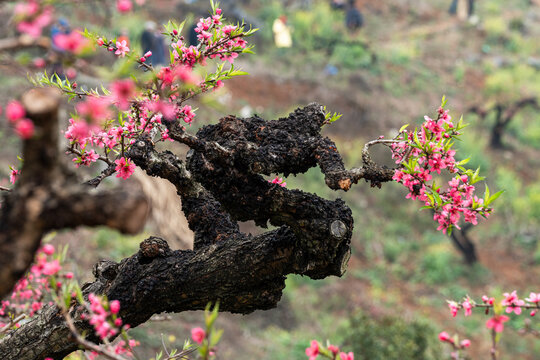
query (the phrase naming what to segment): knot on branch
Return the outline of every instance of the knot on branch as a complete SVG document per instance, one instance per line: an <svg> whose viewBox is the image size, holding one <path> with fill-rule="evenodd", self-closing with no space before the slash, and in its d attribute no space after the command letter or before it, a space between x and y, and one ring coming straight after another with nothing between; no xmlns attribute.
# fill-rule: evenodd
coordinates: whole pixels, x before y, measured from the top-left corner
<svg viewBox="0 0 540 360"><path fill-rule="evenodd" d="M159 257L165 257L170 255L172 251L166 241L160 238L152 236L145 240L140 243L139 258L142 263L150 261L154 258Z"/></svg>
<svg viewBox="0 0 540 360"><path fill-rule="evenodd" d="M97 280L102 280L104 279L110 281L116 278L118 272L118 268L119 264L113 261L109 260L101 260L95 264L93 268L93 274Z"/></svg>

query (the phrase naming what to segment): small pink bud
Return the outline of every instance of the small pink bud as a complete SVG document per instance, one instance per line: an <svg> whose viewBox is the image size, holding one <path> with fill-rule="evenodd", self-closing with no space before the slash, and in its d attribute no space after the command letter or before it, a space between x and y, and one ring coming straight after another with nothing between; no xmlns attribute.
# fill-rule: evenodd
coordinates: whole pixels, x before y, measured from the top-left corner
<svg viewBox="0 0 540 360"><path fill-rule="evenodd" d="M453 342L450 336L447 332L441 332L438 337L439 337L439 340L445 342Z"/></svg>
<svg viewBox="0 0 540 360"><path fill-rule="evenodd" d="M41 68L45 67L46 63L44 59L38 57L33 60L33 65L37 68Z"/></svg>
<svg viewBox="0 0 540 360"><path fill-rule="evenodd" d="M193 340L194 341L199 344L203 344L202 343L206 335L205 331L201 328L200 327L196 327L191 330L191 336Z"/></svg>
<svg viewBox="0 0 540 360"><path fill-rule="evenodd" d="M102 38L98 38L97 42L98 46L103 46L104 44L104 40Z"/></svg>
<svg viewBox="0 0 540 360"><path fill-rule="evenodd" d="M178 35L178 31L175 29L173 29L173 33L174 35Z"/></svg>
<svg viewBox="0 0 540 360"><path fill-rule="evenodd" d="M144 57L142 57L138 60L143 63L146 61L146 58Z"/></svg>
<svg viewBox="0 0 540 360"><path fill-rule="evenodd" d="M328 348L328 350L330 350L334 356L338 354L339 352L339 348L337 346L333 345L329 345Z"/></svg>
<svg viewBox="0 0 540 360"><path fill-rule="evenodd" d="M25 115L25 110L21 104L20 102L14 100L14 101L9 102L7 106L6 107L6 116L10 122L14 122L24 117Z"/></svg>
<svg viewBox="0 0 540 360"><path fill-rule="evenodd" d="M72 85L72 89L73 87L74 89L77 88L77 84L75 81Z"/></svg>
<svg viewBox="0 0 540 360"><path fill-rule="evenodd" d="M45 244L42 248L42 251L47 255L52 255L55 251L55 249L53 245L49 244Z"/></svg>
<svg viewBox="0 0 540 360"><path fill-rule="evenodd" d="M21 138L25 140L29 139L33 136L34 132L34 126L33 122L29 119L23 118L25 119L20 119L16 124L15 126L15 130L18 136Z"/></svg>
<svg viewBox="0 0 540 360"><path fill-rule="evenodd" d="M152 52L150 51L146 52L144 55L144 57L147 58L151 56L152 56Z"/></svg>
<svg viewBox="0 0 540 360"><path fill-rule="evenodd" d="M119 312L120 308L120 302L118 300L114 300L112 301L111 301L109 305L110 305L110 309L111 313L116 314Z"/></svg>

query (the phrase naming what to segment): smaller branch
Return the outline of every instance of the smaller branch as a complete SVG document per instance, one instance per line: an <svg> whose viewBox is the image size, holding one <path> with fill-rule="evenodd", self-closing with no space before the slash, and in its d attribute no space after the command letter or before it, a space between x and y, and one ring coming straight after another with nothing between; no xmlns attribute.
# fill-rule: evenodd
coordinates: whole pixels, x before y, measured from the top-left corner
<svg viewBox="0 0 540 360"><path fill-rule="evenodd" d="M126 359L104 349L97 345L92 342L88 341L80 335L75 326L71 317L66 310L62 309L62 314L71 333L74 337L76 342L86 349L93 351L101 355L110 360L126 360Z"/></svg>
<svg viewBox="0 0 540 360"><path fill-rule="evenodd" d="M115 167L114 163L110 162L108 167L104 170L103 170L101 174L92 179L85 182L84 184L96 187L107 177L111 176L115 171Z"/></svg>
<svg viewBox="0 0 540 360"><path fill-rule="evenodd" d="M20 315L10 321L10 323L5 325L4 327L0 329L0 334L6 333L8 331L16 324L20 321L26 318L26 314L20 314Z"/></svg>
<svg viewBox="0 0 540 360"><path fill-rule="evenodd" d="M539 109L540 107L536 98L532 97L530 98L525 98L518 101L511 106L505 109L503 118L502 123L503 126L506 126L519 111L527 106L531 106L535 108L535 109Z"/></svg>
<svg viewBox="0 0 540 360"><path fill-rule="evenodd" d="M191 354L197 350L197 348L193 348L181 352L175 355L171 356L170 356L165 360L173 360L177 359L186 360L189 358L187 356Z"/></svg>
<svg viewBox="0 0 540 360"><path fill-rule="evenodd" d="M74 154L78 156L83 156L83 154L78 150L73 147L69 147L66 151ZM99 155L98 160L100 160L104 162L108 165L110 166L113 165L113 162L106 157L101 155Z"/></svg>
<svg viewBox="0 0 540 360"><path fill-rule="evenodd" d="M138 61L139 65L140 63L139 67L143 67L150 71L155 72L153 66L148 64L144 62Z"/></svg>
<svg viewBox="0 0 540 360"><path fill-rule="evenodd" d="M170 358L170 354L168 350L167 349L166 345L164 341L163 335L163 333L161 337L162 345L164 350L167 355L168 358Z"/></svg>
<svg viewBox="0 0 540 360"><path fill-rule="evenodd" d="M2 186L0 186L0 191L5 191L9 192L13 190L12 189Z"/></svg>
<svg viewBox="0 0 540 360"><path fill-rule="evenodd" d="M169 131L169 135L172 139L184 144L197 151L204 153L207 157L212 158L216 157L223 158L227 158L232 155L231 151L219 144L218 142L201 140L200 138L195 135L190 134L186 132L184 128L177 122L165 122L166 125Z"/></svg>
<svg viewBox="0 0 540 360"><path fill-rule="evenodd" d="M369 142L364 145L363 152L362 150L363 155L369 153L369 148L374 145L377 144L387 144L403 142L403 140L397 140L381 139L377 139Z"/></svg>

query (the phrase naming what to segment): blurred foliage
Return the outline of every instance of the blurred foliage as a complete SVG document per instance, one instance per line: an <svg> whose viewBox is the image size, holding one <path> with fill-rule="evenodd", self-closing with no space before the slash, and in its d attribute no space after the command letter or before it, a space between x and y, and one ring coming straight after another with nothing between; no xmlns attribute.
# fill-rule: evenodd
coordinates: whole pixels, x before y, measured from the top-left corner
<svg viewBox="0 0 540 360"><path fill-rule="evenodd" d="M119 261L137 252L139 248L140 243L149 236L147 233L143 233L132 236L124 235L117 231L104 227L100 227L95 233L93 241L94 240L97 246L97 250L99 253L106 254L107 258L115 261Z"/></svg>
<svg viewBox="0 0 540 360"><path fill-rule="evenodd" d="M540 97L540 72L536 70L532 67L524 64L520 64L511 67L499 69L492 69L486 80L485 91L487 96L498 102L505 104L526 97Z"/></svg>
<svg viewBox="0 0 540 360"><path fill-rule="evenodd" d="M430 285L441 284L446 284L454 281L462 276L464 269L464 265L460 264L455 253L448 251L449 250L445 243L428 247L419 265L415 278L418 282Z"/></svg>
<svg viewBox="0 0 540 360"><path fill-rule="evenodd" d="M390 360L411 359L420 360L441 359L440 347L434 336L436 332L427 322L415 320L409 321L393 316L386 316L380 319L375 318L362 312L358 312L348 320L346 327L342 329L343 335L343 348L355 352L355 359L366 360Z"/></svg>

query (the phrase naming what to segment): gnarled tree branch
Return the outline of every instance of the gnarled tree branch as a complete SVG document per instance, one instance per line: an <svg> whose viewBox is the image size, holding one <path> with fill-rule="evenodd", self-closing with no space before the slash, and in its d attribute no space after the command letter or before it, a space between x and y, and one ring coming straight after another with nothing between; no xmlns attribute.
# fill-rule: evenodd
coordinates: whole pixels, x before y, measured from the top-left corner
<svg viewBox="0 0 540 360"><path fill-rule="evenodd" d="M195 135L187 135L178 123L167 123L171 137L192 147L185 162L169 151L159 152L149 138L141 136L126 154L149 175L164 178L174 184L182 201L182 209L195 236L194 250L172 251L164 240L152 237L142 242L140 251L117 264L105 261L98 264L94 272L97 280L82 287L84 294L94 293L107 295L110 300L117 299L122 304L120 315L126 323L136 326L148 320L153 314L203 309L209 301L220 301L220 310L245 314L255 310L275 307L280 299L287 274L303 274L315 279L343 275L350 255L350 243L353 227L352 213L342 200L331 201L303 191L283 188L264 179L261 175L301 173L319 164L330 188L348 190L351 184L363 178L376 185L391 180L393 170L380 167L371 161L366 150L363 167L353 170L346 170L337 148L331 140L320 135L325 116L318 104L312 104L279 120L265 121L257 117L242 119L231 116L223 119L216 125L206 126ZM53 305L0 341L0 357L24 359L61 358L78 348L69 336L70 331L58 310ZM264 227L269 223L279 228L256 236L241 233L237 222L251 220ZM82 308L75 306L70 310L75 326L80 331L91 330L89 324L80 319ZM89 340L99 341L90 331Z"/></svg>

